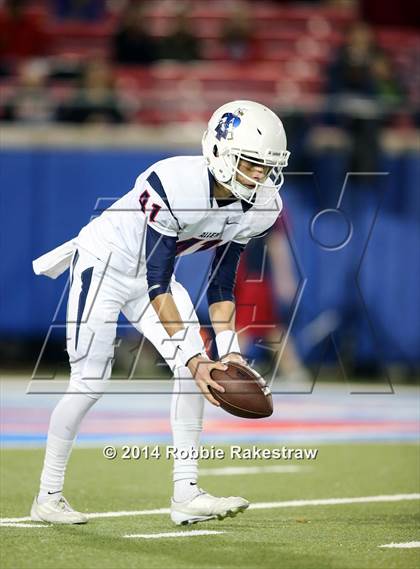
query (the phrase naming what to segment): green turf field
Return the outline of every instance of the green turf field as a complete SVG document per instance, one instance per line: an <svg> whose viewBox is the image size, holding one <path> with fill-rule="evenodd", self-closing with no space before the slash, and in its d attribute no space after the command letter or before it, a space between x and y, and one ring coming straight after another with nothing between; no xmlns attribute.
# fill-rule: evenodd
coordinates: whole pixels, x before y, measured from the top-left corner
<svg viewBox="0 0 420 569"><path fill-rule="evenodd" d="M343 568L416 568L420 566L420 549L380 549L381 544L420 541L419 521L420 517L419 500L291 507L251 509L234 519L199 524L185 528L172 525L168 514L138 515L92 518L86 526L50 526L41 528L1 527L1 569L46 568L177 568L181 569L254 568L310 569ZM295 473L261 473L230 476L202 476L199 484L211 493L221 495L241 495L255 503L419 493L419 448L413 444L320 445L317 460L294 462L303 469ZM75 449L70 460L65 495L75 508L88 512L113 512L167 508L171 492L170 477L171 463L165 460L105 460L100 449ZM27 517L37 487L43 456L43 450L3 450L1 457L1 518ZM128 534L147 534L198 530L217 530L225 533L184 538L177 537L154 539L124 538ZM267 466L287 461L202 461L202 468Z"/></svg>

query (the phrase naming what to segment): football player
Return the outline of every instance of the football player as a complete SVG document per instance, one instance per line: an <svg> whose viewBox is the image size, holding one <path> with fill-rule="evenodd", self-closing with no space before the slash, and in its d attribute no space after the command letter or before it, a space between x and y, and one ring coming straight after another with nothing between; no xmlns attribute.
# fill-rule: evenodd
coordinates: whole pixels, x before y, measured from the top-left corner
<svg viewBox="0 0 420 569"><path fill-rule="evenodd" d="M174 446L178 449L198 449L205 397L213 405L219 405L207 388L224 391L210 376L212 369L227 369L223 362L232 361L243 363L235 329L234 282L240 254L250 240L263 234L274 224L283 206L278 191L283 182L282 170L287 164L289 154L282 122L271 110L259 103L248 101L233 101L217 109L211 118L202 140L203 155L173 157L155 163L138 177L132 190L83 228L77 237L33 262L35 273L55 277L70 267L70 287L67 314L67 347L71 368L69 387L52 412L39 491L33 502L31 516L32 520L63 524L85 523L88 517L72 508L62 494L66 465L82 419L106 389L111 373L118 316L122 312L133 325L154 344L174 372L174 388L171 407L171 422ZM248 501L240 497L215 497L197 487L197 462L189 452L174 459L171 520L178 525L235 515L248 507ZM200 325L188 293L173 276L175 257L210 248L215 249L207 290L210 317L214 330L220 362L208 360L200 333Z"/></svg>

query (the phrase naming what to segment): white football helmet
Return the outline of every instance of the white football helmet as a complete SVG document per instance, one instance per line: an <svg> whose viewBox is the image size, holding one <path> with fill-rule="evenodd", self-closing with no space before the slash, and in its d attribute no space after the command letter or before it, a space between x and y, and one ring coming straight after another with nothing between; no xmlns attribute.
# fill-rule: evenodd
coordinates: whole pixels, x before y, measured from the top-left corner
<svg viewBox="0 0 420 569"><path fill-rule="evenodd" d="M260 205L267 204L279 190L283 183L282 169L287 166L290 153L286 148L287 144L286 135L281 120L270 109L259 103L251 101L233 101L222 106L215 111L210 120L202 140L203 153L210 171L216 180L236 197L252 204L257 192L264 189L264 201L259 201ZM257 181L240 171L239 167L241 159L266 167L264 178ZM237 180L238 174L246 180L245 185Z"/></svg>

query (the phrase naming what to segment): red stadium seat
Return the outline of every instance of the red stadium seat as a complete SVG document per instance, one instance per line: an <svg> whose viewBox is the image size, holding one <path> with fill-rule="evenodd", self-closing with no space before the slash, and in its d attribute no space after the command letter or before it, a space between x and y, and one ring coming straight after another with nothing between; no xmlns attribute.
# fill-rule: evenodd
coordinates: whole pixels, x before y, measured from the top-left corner
<svg viewBox="0 0 420 569"><path fill-rule="evenodd" d="M342 41L345 30L356 18L356 13L352 8L328 6L275 4L267 2L255 2L252 7L253 27L258 48L249 55L252 61L232 62L220 41L221 30L229 16L229 7L221 0L210 2L195 0L188 15L193 32L201 39L203 61L189 63L162 62L147 68L119 66L115 69L116 87L121 96L136 102L138 109L135 113L136 119L154 124L175 121L205 120L212 108L232 98L254 98L273 105L302 105L309 108L318 104L324 85L324 69L333 52ZM44 1L30 3L34 16L46 18L54 55L79 59L92 56L110 57L111 41L119 21L119 14L110 14L100 23L56 22L49 14ZM404 29L377 28L376 33L379 44L390 54L392 59L413 85L414 79L410 69L413 63L413 54L419 43L419 35ZM167 2L147 3L145 19L151 33L159 37L168 33L177 14ZM72 92L72 88L55 81L52 88L54 99L63 100ZM2 82L4 93L14 89L13 83Z"/></svg>

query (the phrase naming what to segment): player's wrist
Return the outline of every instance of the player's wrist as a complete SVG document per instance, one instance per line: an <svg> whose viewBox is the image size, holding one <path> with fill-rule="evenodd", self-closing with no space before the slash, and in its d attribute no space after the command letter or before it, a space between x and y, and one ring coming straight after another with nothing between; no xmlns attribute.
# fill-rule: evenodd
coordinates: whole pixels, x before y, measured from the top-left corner
<svg viewBox="0 0 420 569"><path fill-rule="evenodd" d="M186 366L190 371L192 375L196 380L198 379L197 374L197 373L201 367L202 368L203 364L207 364L211 363L211 361L206 354L197 354L189 359L189 360L186 364Z"/></svg>
<svg viewBox="0 0 420 569"><path fill-rule="evenodd" d="M196 357L204 357L205 353L204 345L200 333L196 328L189 327L180 330L173 334L171 338L177 344L177 355L180 359L183 365L188 367L189 362Z"/></svg>
<svg viewBox="0 0 420 569"><path fill-rule="evenodd" d="M227 354L234 353L241 355L241 352L238 339L238 336L236 332L232 330L225 330L218 333L215 338L219 359L220 359L227 355Z"/></svg>

